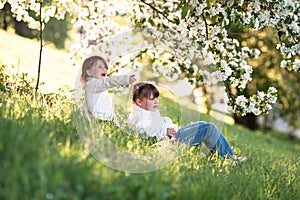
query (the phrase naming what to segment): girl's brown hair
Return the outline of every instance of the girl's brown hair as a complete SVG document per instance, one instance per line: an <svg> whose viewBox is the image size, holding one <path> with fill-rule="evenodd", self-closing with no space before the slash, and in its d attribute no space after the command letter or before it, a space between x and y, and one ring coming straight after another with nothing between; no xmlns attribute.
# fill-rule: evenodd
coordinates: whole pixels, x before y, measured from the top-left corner
<svg viewBox="0 0 300 200"><path fill-rule="evenodd" d="M137 99L141 99L145 98L147 99L159 97L159 92L158 90L153 84L144 82L140 82L140 83L135 84L133 88L133 93L132 98L133 102L136 102Z"/></svg>
<svg viewBox="0 0 300 200"><path fill-rule="evenodd" d="M102 62L104 66L103 66L104 68L108 68L108 66L104 58L103 58L99 56L92 56L88 58L83 62L82 69L81 80L84 84L85 83L87 82L87 78L89 77L87 73L87 70L91 69L97 62L97 61L101 61Z"/></svg>

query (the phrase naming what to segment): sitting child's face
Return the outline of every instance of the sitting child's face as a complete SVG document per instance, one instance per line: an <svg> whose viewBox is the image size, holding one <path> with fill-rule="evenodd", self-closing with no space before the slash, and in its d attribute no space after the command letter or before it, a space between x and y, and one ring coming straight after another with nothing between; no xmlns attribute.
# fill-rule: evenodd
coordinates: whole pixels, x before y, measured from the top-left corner
<svg viewBox="0 0 300 200"><path fill-rule="evenodd" d="M94 66L90 69L88 71L88 75L93 78L100 79L102 79L106 77L108 68L106 67L105 66L103 62L99 60L98 60Z"/></svg>
<svg viewBox="0 0 300 200"><path fill-rule="evenodd" d="M157 110L159 103L158 97L153 97L152 94L150 99L144 98L141 100L140 99L139 106L145 110L148 110L153 111Z"/></svg>

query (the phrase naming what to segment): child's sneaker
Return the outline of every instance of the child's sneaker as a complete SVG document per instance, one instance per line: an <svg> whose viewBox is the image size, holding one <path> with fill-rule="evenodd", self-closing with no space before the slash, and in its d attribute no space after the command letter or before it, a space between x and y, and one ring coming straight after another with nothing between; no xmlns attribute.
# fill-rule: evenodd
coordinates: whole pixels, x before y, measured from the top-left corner
<svg viewBox="0 0 300 200"><path fill-rule="evenodd" d="M239 163L245 162L247 159L247 157L243 157L234 155L230 157L225 159L225 164L229 164L235 167Z"/></svg>
<svg viewBox="0 0 300 200"><path fill-rule="evenodd" d="M247 157L245 157L233 155L231 158L232 159L239 162L240 163L247 161Z"/></svg>

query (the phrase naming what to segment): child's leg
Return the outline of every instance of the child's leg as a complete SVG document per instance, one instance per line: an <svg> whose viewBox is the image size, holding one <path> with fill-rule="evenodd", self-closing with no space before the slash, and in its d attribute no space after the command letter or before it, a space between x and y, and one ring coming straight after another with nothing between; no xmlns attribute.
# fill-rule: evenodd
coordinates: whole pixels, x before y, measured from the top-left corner
<svg viewBox="0 0 300 200"><path fill-rule="evenodd" d="M203 141L207 147L213 151L216 151L217 148L219 148L219 155L223 157L227 156L226 155L230 156L234 154L234 153L230 145L227 141L223 135L217 128L217 127L212 124L204 122L199 122L180 128L176 137L179 141L180 142L188 144L191 146L195 146L201 144Z"/></svg>
<svg viewBox="0 0 300 200"><path fill-rule="evenodd" d="M210 129L213 131L215 131L220 133L219 136L218 141L217 139L217 144L211 148L214 151L216 151L216 148L219 148L219 154L221 157L230 156L234 155L234 151L232 149L230 145L222 133L213 125L211 126L215 127Z"/></svg>

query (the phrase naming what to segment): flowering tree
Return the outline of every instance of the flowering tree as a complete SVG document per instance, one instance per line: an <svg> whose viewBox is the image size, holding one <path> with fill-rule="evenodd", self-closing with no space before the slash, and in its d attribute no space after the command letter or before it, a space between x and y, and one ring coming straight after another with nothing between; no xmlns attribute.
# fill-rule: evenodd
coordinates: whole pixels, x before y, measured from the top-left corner
<svg viewBox="0 0 300 200"><path fill-rule="evenodd" d="M260 51L243 45L236 39L228 35L228 28L232 24L238 22L243 26L253 30L260 30L266 27L271 27L276 30L279 41L277 47L283 58L280 64L282 68L299 73L300 69L300 47L299 43L300 35L300 15L298 11L300 6L298 0L218 0L172 0L168 1L160 0L104 1L82 0L54 0L42 7L41 16L42 22L46 23L52 17L62 20L67 13L73 18L72 23L76 29L84 26L85 34L80 43L70 48L71 56L74 63L81 63L82 59L93 50L90 40L97 44L104 41L111 36L137 27L146 28L161 41L166 41L168 47L174 50L167 52L160 52L152 49L145 52L152 58L154 74L158 76L162 75L172 81L182 78L183 74L194 87L203 84L209 85L214 81L223 81L227 95L226 101L231 111L243 115L250 113L257 115L267 113L277 98L277 91L273 86L267 89L248 96L238 95L232 89L244 90L252 77L252 68L247 61L260 55ZM39 15L39 2L34 0L0 0L0 9L6 1L11 5L11 12L15 14L17 20L22 20L28 23L29 27L39 29L38 23L30 16L29 11ZM114 20L117 11L126 12L131 25L123 26ZM178 45L178 36L182 36ZM162 35L160 30L167 30Z"/></svg>

